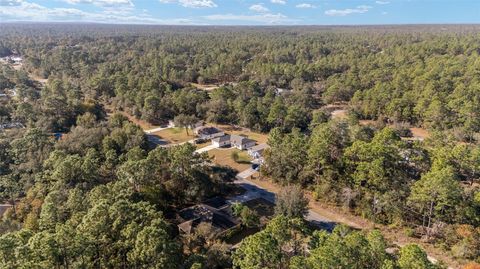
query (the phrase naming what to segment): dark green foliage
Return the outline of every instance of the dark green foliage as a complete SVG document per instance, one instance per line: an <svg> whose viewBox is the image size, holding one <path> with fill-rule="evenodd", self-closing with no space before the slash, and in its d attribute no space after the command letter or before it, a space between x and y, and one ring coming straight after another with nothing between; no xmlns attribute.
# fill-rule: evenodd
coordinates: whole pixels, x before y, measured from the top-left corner
<svg viewBox="0 0 480 269"><path fill-rule="evenodd" d="M0 268L223 268L232 266L225 243L212 239L211 227L184 242L177 237L163 214L225 191L227 182L236 176L233 170L212 166L207 155L194 154L196 147L188 143L178 147L150 149L142 129L120 114L107 115L107 108L156 124L164 124L171 119L186 129L198 120L236 125L271 134L262 172L282 185L297 184L312 191L315 198L338 204L377 222L415 227L411 235L424 235L443 242L458 257L478 259L478 232L480 209L479 191L475 184L480 175L480 151L478 146L480 118L478 26L358 27L221 28L84 25L0 25L0 57L17 51L24 59L21 71L4 64L0 67L0 92L17 93L12 98L0 100L0 123L19 123L27 128L0 132L0 190L3 201L15 204L14 210L8 210L0 226ZM284 217L301 217L306 212L306 202L299 188L279 197L278 215L263 231L247 238L233 256L233 266L244 268L433 268L420 248L409 245L401 249L397 258L385 254L386 243L376 231L367 235L340 227L330 235L323 232L308 233L301 220ZM407 126L427 127L432 132L427 142L405 142L398 135L411 136ZM237 213L246 226L257 226L258 218L251 210L243 208ZM348 105L347 120L330 120L330 108ZM469 232L448 237L447 232L460 224L467 225ZM200 90L193 83L220 85L212 90ZM365 119L376 120L376 127L358 125ZM34 80L34 76L50 80L44 85ZM55 140L54 133L64 133L60 140ZM471 144L457 144L458 140Z"/></svg>

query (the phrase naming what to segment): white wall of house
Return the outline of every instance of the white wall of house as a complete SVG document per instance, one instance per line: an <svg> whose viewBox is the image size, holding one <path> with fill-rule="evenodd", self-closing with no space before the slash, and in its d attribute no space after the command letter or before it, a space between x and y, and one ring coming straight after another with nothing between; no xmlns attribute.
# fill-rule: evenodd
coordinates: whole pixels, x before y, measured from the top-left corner
<svg viewBox="0 0 480 269"><path fill-rule="evenodd" d="M212 145L215 145L217 147L222 147L226 146L230 144L230 141L220 141L220 142L212 140Z"/></svg>
<svg viewBox="0 0 480 269"><path fill-rule="evenodd" d="M256 159L262 156L260 154L258 151L254 151L248 150L248 154L253 158Z"/></svg>
<svg viewBox="0 0 480 269"><path fill-rule="evenodd" d="M245 150L250 148L256 145L255 144L256 142L254 141L250 141L252 142L245 143L247 144L235 145L235 147L241 150Z"/></svg>

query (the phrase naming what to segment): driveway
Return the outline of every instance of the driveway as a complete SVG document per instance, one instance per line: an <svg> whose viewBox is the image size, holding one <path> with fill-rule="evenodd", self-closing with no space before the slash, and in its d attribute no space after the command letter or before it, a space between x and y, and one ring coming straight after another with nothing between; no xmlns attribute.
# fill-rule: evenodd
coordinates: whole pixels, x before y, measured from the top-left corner
<svg viewBox="0 0 480 269"><path fill-rule="evenodd" d="M205 147L198 149L194 152L199 153L207 152L213 149L217 148L217 146L212 144L213 145L209 145Z"/></svg>
<svg viewBox="0 0 480 269"><path fill-rule="evenodd" d="M250 168L237 174L236 178L241 179L245 179L249 177L255 173L258 172L252 168Z"/></svg>
<svg viewBox="0 0 480 269"><path fill-rule="evenodd" d="M229 200L231 203L238 202L245 202L257 198L263 198L266 200L275 204L276 194L267 190L246 179L246 178L257 171L250 168L236 175L236 179L233 183L237 184L247 191L246 192L233 198ZM304 218L317 228L326 230L331 232L334 228L337 223L317 213L312 210L308 210L308 215Z"/></svg>
<svg viewBox="0 0 480 269"><path fill-rule="evenodd" d="M152 129L146 130L143 131L147 134L149 134L161 131L167 129L172 128L172 126L169 126L165 127L160 127Z"/></svg>
<svg viewBox="0 0 480 269"><path fill-rule="evenodd" d="M233 182L246 190L243 194L236 196L230 199L230 203L238 202L242 203L245 202L258 198L262 198L272 203L275 203L275 194L258 186L247 180L242 179L238 179Z"/></svg>

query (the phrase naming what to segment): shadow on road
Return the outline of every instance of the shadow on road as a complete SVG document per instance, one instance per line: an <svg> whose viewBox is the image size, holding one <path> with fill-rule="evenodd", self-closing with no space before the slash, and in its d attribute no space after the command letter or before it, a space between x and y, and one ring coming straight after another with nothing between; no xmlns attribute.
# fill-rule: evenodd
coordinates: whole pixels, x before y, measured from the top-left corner
<svg viewBox="0 0 480 269"><path fill-rule="evenodd" d="M313 228L315 228L325 230L331 233L337 224L338 223L332 222L321 221L315 220L310 220L309 223L312 227Z"/></svg>
<svg viewBox="0 0 480 269"><path fill-rule="evenodd" d="M237 180L236 184L246 190L246 192L231 199L230 202L245 202L257 198L262 198L266 200L275 204L275 197L276 197L275 193L269 191L265 189L259 187L245 180ZM331 233L337 224L337 223L331 221L325 220L317 214L312 213L306 218L312 228L317 229L322 229L327 231ZM314 217L318 215L320 217Z"/></svg>
<svg viewBox="0 0 480 269"><path fill-rule="evenodd" d="M147 134L147 138L148 142L149 142L156 145L163 146L167 145L170 143L167 141L162 139L155 135Z"/></svg>

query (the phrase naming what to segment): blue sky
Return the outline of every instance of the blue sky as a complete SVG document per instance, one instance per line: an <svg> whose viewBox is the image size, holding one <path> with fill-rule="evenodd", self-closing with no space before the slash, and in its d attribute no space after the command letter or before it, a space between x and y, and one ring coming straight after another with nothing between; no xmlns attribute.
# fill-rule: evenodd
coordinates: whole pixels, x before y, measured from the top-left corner
<svg viewBox="0 0 480 269"><path fill-rule="evenodd" d="M427 23L480 23L480 0L0 0L0 22L19 21L121 23L130 24L172 24L201 25L310 25L363 24L404 24Z"/></svg>

